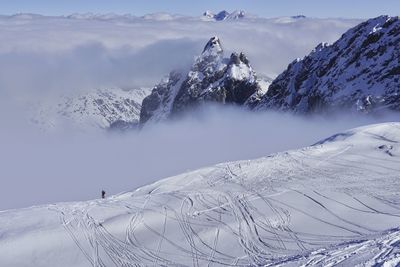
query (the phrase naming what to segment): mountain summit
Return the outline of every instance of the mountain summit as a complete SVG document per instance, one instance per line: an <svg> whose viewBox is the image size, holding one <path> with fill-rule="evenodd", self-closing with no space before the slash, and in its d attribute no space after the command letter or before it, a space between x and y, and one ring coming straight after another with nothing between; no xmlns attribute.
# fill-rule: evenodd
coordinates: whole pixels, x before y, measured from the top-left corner
<svg viewBox="0 0 400 267"><path fill-rule="evenodd" d="M265 83L262 83L257 77L244 53L232 53L230 58L224 58L224 52L219 37L212 37L206 44L202 53L195 61L188 73L171 72L169 77L154 87L151 94L143 100L140 117L140 122L144 123L150 120L155 121L159 121L195 107L203 103L208 102L228 103L240 105L244 105L248 101L252 101L265 91Z"/></svg>
<svg viewBox="0 0 400 267"><path fill-rule="evenodd" d="M276 78L255 108L261 110L273 109L284 111L293 111L297 113L310 113L325 110L339 109L343 108L366 113L373 112L383 109L400 110L400 21L398 17L381 16L362 23L346 32L338 41L331 45L322 42L307 56L291 63L285 71Z"/></svg>
<svg viewBox="0 0 400 267"><path fill-rule="evenodd" d="M204 54L208 55L209 54L213 54L218 55L216 54L221 54L223 53L223 49L222 48L221 43L218 37L214 36L216 37L212 37L207 43L203 50L202 54L204 55Z"/></svg>

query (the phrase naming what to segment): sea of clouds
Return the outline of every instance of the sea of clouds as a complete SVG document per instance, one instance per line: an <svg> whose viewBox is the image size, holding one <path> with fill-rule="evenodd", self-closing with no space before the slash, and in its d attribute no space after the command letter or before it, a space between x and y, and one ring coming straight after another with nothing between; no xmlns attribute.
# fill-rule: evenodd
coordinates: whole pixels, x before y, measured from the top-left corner
<svg viewBox="0 0 400 267"><path fill-rule="evenodd" d="M280 151L306 146L339 131L369 123L391 120L390 116L377 118L355 117L343 119L302 118L282 114L268 113L255 114L232 108L208 108L174 122L148 126L139 132L135 131L122 134L99 131L80 132L67 127L53 133L48 133L37 129L29 121L30 108L21 99L39 99L69 91L114 87L127 88L151 87L172 70L187 68L211 36L219 36L228 56L231 51L244 51L258 74L276 77L293 59L305 56L320 42L334 42L348 29L361 21L356 19L300 19L282 18L216 22L184 17L166 20L136 18L103 20L99 19L76 19L61 17L21 16L0 16L0 34L3 40L0 45L0 117L2 124L0 131L0 177L2 185L0 189L0 210L61 201L85 200L98 197L103 188L110 195L133 189L165 177L201 167L227 161L256 158Z"/></svg>

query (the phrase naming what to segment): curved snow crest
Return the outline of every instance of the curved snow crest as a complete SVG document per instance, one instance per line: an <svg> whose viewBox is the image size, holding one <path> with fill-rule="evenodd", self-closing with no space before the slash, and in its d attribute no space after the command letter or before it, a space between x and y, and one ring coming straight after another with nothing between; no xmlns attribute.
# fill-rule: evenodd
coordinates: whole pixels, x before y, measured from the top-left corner
<svg viewBox="0 0 400 267"><path fill-rule="evenodd" d="M323 144L275 154L259 159L225 163L171 177L138 189L102 200L72 203L63 203L20 210L0 212L0 266L132 266L136 265L203 266L210 264L218 266L274 266L307 264L312 265L352 265L397 264L399 252L400 197L399 193L400 151L400 123L396 122L368 126L351 130L346 138L335 138Z"/></svg>
<svg viewBox="0 0 400 267"><path fill-rule="evenodd" d="M338 133L331 136L325 139L321 140L313 145L312 146L325 144L333 142L346 141L352 141L353 138L357 140L362 139L361 135L372 136L379 140L393 142L391 143L396 143L400 142L396 133L391 131L387 130L387 128L392 128L396 129L400 126L398 122L391 122L389 123L381 123L373 125L364 126L355 128L342 133Z"/></svg>

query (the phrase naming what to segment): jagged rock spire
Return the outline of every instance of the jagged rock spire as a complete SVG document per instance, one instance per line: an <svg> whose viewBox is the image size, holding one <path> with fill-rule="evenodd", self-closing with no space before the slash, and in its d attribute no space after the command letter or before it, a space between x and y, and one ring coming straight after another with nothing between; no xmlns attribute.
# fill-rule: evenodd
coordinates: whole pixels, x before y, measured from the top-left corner
<svg viewBox="0 0 400 267"><path fill-rule="evenodd" d="M218 54L223 52L222 46L220 40L216 35L209 40L203 50L202 54Z"/></svg>
<svg viewBox="0 0 400 267"><path fill-rule="evenodd" d="M146 97L142 104L140 123L143 124L149 121L158 121L178 115L185 111L192 109L207 102L222 103L220 104L246 105L247 101L254 95L259 98L262 85L258 83L256 74L252 69L246 56L242 53L233 53L230 58L224 58L221 43L219 38L214 36L207 42L201 55L197 58L189 71L175 78L170 75L168 82L157 85L153 90L150 96Z"/></svg>
<svg viewBox="0 0 400 267"><path fill-rule="evenodd" d="M238 64L243 63L246 65L249 65L249 61L244 53L242 52L239 54L235 52L233 54L232 52L230 59L230 63L238 65Z"/></svg>

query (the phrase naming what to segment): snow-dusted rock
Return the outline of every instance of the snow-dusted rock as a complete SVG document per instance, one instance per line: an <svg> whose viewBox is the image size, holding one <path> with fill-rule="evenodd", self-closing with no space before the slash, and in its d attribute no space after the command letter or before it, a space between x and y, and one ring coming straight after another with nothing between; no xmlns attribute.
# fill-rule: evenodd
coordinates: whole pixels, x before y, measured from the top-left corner
<svg viewBox="0 0 400 267"><path fill-rule="evenodd" d="M268 91L256 105L256 109L264 110L271 109L286 111L290 110L299 113L310 113L330 109L349 109L364 112L375 112L382 109L400 110L400 21L398 17L381 16L367 21L349 30L337 41L331 45L324 43L320 44L307 56L302 59L298 59L291 63L286 70L273 81Z"/></svg>
<svg viewBox="0 0 400 267"><path fill-rule="evenodd" d="M228 58L224 58L224 55L220 40L216 37L212 37L206 45L201 55L197 58L189 71L185 74L172 72L169 77L154 88L150 96L145 98L142 105L140 122L145 124L148 120L159 121L192 108L205 102L216 102L224 104L227 103L242 105L253 95L260 95L265 92L266 80L262 80L258 79L247 58L243 53L238 54L234 53Z"/></svg>
<svg viewBox="0 0 400 267"><path fill-rule="evenodd" d="M207 20L219 21L230 20L236 20L245 18L245 11L241 10L236 10L231 13L225 10L218 12L220 13L215 14L208 10L203 13L203 18Z"/></svg>

